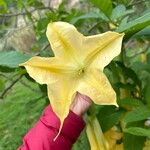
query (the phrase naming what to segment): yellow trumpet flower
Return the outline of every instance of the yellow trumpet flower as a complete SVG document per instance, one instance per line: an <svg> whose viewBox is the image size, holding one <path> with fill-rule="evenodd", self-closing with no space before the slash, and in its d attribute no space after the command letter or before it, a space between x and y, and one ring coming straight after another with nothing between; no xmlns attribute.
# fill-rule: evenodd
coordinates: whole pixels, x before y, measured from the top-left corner
<svg viewBox="0 0 150 150"><path fill-rule="evenodd" d="M86 131L87 135L91 148L91 150L109 150L109 146L108 143L105 138L102 131L99 123L96 117L95 117L91 119L90 119L87 125Z"/></svg>
<svg viewBox="0 0 150 150"><path fill-rule="evenodd" d="M148 139L147 139L143 148L143 150L150 150L150 140Z"/></svg>
<svg viewBox="0 0 150 150"><path fill-rule="evenodd" d="M101 129L100 125L96 117L93 118L88 121L88 122L86 130L87 135L91 148L91 150L123 150L123 143L119 144L117 144L117 140L120 140L121 139L123 135L122 133L117 131L115 127L112 128L103 134L102 130Z"/></svg>
<svg viewBox="0 0 150 150"><path fill-rule="evenodd" d="M51 58L34 56L26 62L19 65L25 67L29 75L39 83L42 84L47 84L48 94L49 99L53 110L60 119L61 123L59 134L62 127L64 119L66 118L69 112L69 108L71 104L73 99L73 95L75 95L76 91L88 96L97 104L113 105L117 105L116 100L116 95L103 71L104 67L109 64L112 59L118 55L121 51L121 47L122 39L124 34L120 34L115 32L108 32L101 34L90 36L85 36L77 31L77 29L72 25L68 23L64 22L53 22L48 24L47 30L46 34L50 43L52 50L54 51L55 57L49 57Z"/></svg>
<svg viewBox="0 0 150 150"><path fill-rule="evenodd" d="M123 150L123 143L117 144L117 140L120 140L123 136L124 135L120 132L116 130L118 129L116 127L112 127L111 129L104 133L104 136L108 143L109 147L109 149L107 150Z"/></svg>

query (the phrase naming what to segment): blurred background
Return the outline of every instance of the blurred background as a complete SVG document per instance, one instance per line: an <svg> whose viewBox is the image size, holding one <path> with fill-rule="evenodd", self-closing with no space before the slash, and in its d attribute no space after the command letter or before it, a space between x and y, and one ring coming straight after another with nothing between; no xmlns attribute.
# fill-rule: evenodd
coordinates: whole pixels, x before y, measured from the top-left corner
<svg viewBox="0 0 150 150"><path fill-rule="evenodd" d="M45 34L46 28L48 23L54 21L65 21L75 25L79 31L85 35L89 35L101 33L108 31L124 32L125 35L121 54L110 63L104 70L117 94L118 102L120 107L116 109L114 106L96 106L93 112L97 117L101 125L101 127L107 138L116 132L121 134L120 138L113 139L115 144L117 145L116 149L112 148L112 150L119 150L123 149L128 150L150 150L150 144L149 140L150 136L150 67L150 0L63 0L0 0L0 150L15 150L22 142L22 138L27 131L31 128L38 119L44 108L49 102L47 97L46 86L37 84L34 80L29 77L24 68L19 68L18 64L27 60L31 57L37 55L48 57L54 56ZM90 146L85 131L81 135L78 141L74 145L73 150L90 150ZM108 132L115 128L112 133Z"/></svg>

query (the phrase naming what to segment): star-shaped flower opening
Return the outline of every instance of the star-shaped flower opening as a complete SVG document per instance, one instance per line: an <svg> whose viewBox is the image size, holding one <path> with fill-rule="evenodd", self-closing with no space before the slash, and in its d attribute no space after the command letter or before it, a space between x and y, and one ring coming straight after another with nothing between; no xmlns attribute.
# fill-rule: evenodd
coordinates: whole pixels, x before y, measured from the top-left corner
<svg viewBox="0 0 150 150"><path fill-rule="evenodd" d="M48 94L49 99L52 107L57 116L60 118L61 124L60 130L64 120L68 115L70 106L73 100L74 96L77 91L82 94L86 95L92 99L94 103L102 105L117 105L116 100L116 95L107 78L103 72L104 67L109 64L112 59L118 55L121 51L122 40L124 34L120 34L115 32L110 31L105 33L89 36L85 36L77 31L77 29L72 25L68 23L64 22L54 22L48 24L47 30L46 34L50 43L52 50L54 51L55 57L45 58L47 57L40 57L36 56L32 58L26 62L19 65L25 67L29 75L39 83L42 84L47 84Z"/></svg>

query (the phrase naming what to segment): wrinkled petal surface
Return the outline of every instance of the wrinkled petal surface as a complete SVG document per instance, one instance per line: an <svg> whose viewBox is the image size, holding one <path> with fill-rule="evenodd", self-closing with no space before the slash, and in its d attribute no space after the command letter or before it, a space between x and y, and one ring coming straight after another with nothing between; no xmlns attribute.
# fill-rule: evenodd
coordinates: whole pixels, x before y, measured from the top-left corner
<svg viewBox="0 0 150 150"><path fill-rule="evenodd" d="M67 116L69 113L69 109L72 102L74 98L76 92L75 87L77 84L77 80L73 80L72 78L68 78L64 77L65 78L59 78L59 80L53 83L48 85L47 87L48 91L48 97L49 99L53 110L59 118L61 122L59 132L55 138L56 139L60 132L61 131L64 120Z"/></svg>
<svg viewBox="0 0 150 150"><path fill-rule="evenodd" d="M102 71L104 67L110 63L110 61L118 55L120 54L121 50L121 45L124 34L120 34L115 32L108 31L108 32L101 34L90 36L86 37L86 40L84 42L84 46L86 50L86 53L83 55L85 58L84 62L88 64L86 65L93 65L90 67L96 67L101 69Z"/></svg>
<svg viewBox="0 0 150 150"><path fill-rule="evenodd" d="M116 100L116 96L115 92L111 86L111 85L108 80L104 73L99 70L101 69L89 69L86 74L82 79L79 84L77 90L78 91L82 94L89 96L96 104L105 105L117 105Z"/></svg>
<svg viewBox="0 0 150 150"><path fill-rule="evenodd" d="M64 119L67 115L69 111L69 108L74 96L75 92L76 92L75 89L76 84L77 84L75 80L73 82L72 79L62 78L59 79L59 80L51 84L48 84L48 96L50 100L52 107L54 111L59 117ZM71 81L71 85L70 83Z"/></svg>
<svg viewBox="0 0 150 150"><path fill-rule="evenodd" d="M50 58L41 57L35 56L37 57L33 57L26 62L22 64L20 64L20 66L24 66L26 69L29 75L37 82L41 84L48 84L53 83L59 79L61 77L67 74L71 74L74 70L73 67L66 65L68 64L63 65L62 61L60 64L60 61L54 57Z"/></svg>
<svg viewBox="0 0 150 150"><path fill-rule="evenodd" d="M64 60L65 61L71 61L78 62L80 50L82 45L82 41L84 36L80 33L77 30L74 26L68 23L64 22L51 22L53 23L49 23L48 25L46 34L53 50L56 57L60 57L59 58Z"/></svg>

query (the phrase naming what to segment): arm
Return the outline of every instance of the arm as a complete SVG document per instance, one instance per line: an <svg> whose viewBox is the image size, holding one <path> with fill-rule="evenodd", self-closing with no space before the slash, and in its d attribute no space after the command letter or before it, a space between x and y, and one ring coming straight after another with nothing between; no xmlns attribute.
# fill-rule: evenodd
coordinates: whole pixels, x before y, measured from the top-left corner
<svg viewBox="0 0 150 150"><path fill-rule="evenodd" d="M70 150L72 146L75 142L79 136L82 130L84 129L85 123L81 116L88 108L91 104L91 101L87 97L79 95L78 93L75 99L70 108L71 109L68 116L67 117L64 122L64 124L61 133L58 138L54 142L53 140L56 135L57 135L60 124L59 118L56 116L51 107L52 106L47 106L43 114L40 119L36 124L25 136L23 140L23 145L17 149L20 150Z"/></svg>

